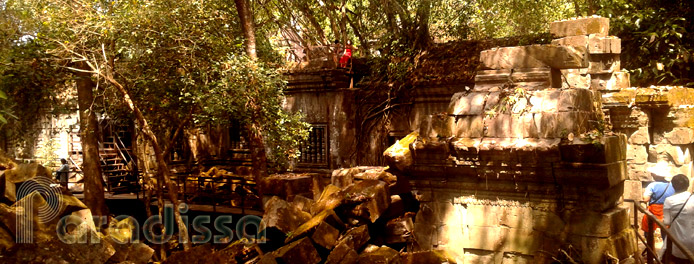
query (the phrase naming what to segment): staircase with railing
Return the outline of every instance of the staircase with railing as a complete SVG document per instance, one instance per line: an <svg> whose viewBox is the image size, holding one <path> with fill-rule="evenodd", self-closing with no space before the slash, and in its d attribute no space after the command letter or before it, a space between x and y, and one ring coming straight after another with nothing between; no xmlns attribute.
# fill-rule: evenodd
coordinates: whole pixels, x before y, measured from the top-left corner
<svg viewBox="0 0 694 264"><path fill-rule="evenodd" d="M104 178L105 186L109 192L133 192L138 190L138 186L137 175L131 166L133 159L130 148L123 142L122 138L126 132L125 130L115 130L107 134L105 133L103 141L99 142L99 154L101 161L102 171Z"/></svg>
<svg viewBox="0 0 694 264"><path fill-rule="evenodd" d="M691 250L686 248L680 241L669 232L669 228L665 226L665 224L657 219L652 213L640 205L638 201L625 199L626 202L631 202L634 208L632 211L634 219L633 218L634 223L633 227L638 239L646 246L646 258L645 260L647 264L658 263L669 263L672 258L672 251L674 245L686 256L690 263L694 263L694 255ZM662 257L658 257L658 253L656 251L655 242L654 229L650 229L649 231L645 232L643 236L639 233L639 223L641 222L638 218L638 212L645 214L647 218L647 222L649 226L656 225L660 228L662 233L667 237L664 244L665 250Z"/></svg>

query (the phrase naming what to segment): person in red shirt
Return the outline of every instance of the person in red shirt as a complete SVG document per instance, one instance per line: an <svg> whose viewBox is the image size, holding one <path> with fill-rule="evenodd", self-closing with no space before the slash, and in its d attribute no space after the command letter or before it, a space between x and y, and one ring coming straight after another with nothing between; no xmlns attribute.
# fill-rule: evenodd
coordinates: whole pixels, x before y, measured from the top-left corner
<svg viewBox="0 0 694 264"><path fill-rule="evenodd" d="M352 56L352 51L354 48L352 45L352 44L351 40L347 40L345 47L344 53L340 59L339 64L340 62L340 67L345 68L347 65Z"/></svg>

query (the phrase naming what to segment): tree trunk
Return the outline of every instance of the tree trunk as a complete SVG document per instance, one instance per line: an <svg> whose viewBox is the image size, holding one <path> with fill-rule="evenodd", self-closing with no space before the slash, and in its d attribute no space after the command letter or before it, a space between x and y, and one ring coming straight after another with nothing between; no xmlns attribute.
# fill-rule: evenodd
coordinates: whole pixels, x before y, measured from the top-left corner
<svg viewBox="0 0 694 264"><path fill-rule="evenodd" d="M182 220L180 213L178 209L179 204L178 197L178 185L170 179L171 173L165 161L164 152L160 146L156 136L148 124L144 116L138 107L133 102L127 90L118 82L108 75L101 74L102 77L116 88L121 94L126 104L134 114L137 122L145 138L150 142L154 151L156 161L158 181L168 188L168 197L174 207L173 209L175 220L178 226L181 238L180 244L183 244L184 250L188 250L191 248L186 224Z"/></svg>
<svg viewBox="0 0 694 264"><path fill-rule="evenodd" d="M599 6L596 0L587 0L588 8L587 16L590 16L595 14L599 8Z"/></svg>
<svg viewBox="0 0 694 264"><path fill-rule="evenodd" d="M417 10L417 20L416 35L414 45L414 49L425 49L429 44L431 39L429 32L429 21L431 10L431 0L422 0Z"/></svg>
<svg viewBox="0 0 694 264"><path fill-rule="evenodd" d="M313 13L306 2L304 1L297 1L297 5L309 22L310 24L314 29L320 42L316 44L320 45L325 44L329 44L330 42L326 37L322 27L318 22Z"/></svg>
<svg viewBox="0 0 694 264"><path fill-rule="evenodd" d="M343 43L347 44L347 29L346 25L347 23L346 10L345 12L346 8L345 6L346 2L347 1L343 0L341 4L341 6L339 10L340 12L341 18L339 22L340 30L340 36L343 41Z"/></svg>
<svg viewBox="0 0 694 264"><path fill-rule="evenodd" d="M247 55L253 60L257 60L256 48L255 29L254 21L252 13L251 13L248 0L234 0L239 17L245 39L245 43Z"/></svg>
<svg viewBox="0 0 694 264"><path fill-rule="evenodd" d="M262 201L263 197L263 193L261 181L267 176L267 158L265 150L265 141L262 132L262 127L252 120L251 123L247 125L246 129L249 137L249 141L251 149L252 169L252 174L255 180L257 189L257 193L261 202L261 207L263 206Z"/></svg>
<svg viewBox="0 0 694 264"><path fill-rule="evenodd" d="M98 125L95 112L93 106L94 100L93 89L96 85L91 79L89 74L77 74L78 78L76 83L78 94L78 102L80 121L80 136L82 144L83 154L83 162L84 182L85 186L84 191L84 202L90 209L93 215L103 216L108 215L108 209L105 204L104 195L104 187L102 183L102 169L100 165L98 142ZM77 66L84 69L86 65Z"/></svg>
<svg viewBox="0 0 694 264"><path fill-rule="evenodd" d="M364 55L365 56L369 56L371 53L371 49L370 44L366 38L361 34L361 31L359 25L352 19L348 15L345 17L352 28L356 37L357 37L360 43L361 49L360 54ZM355 14L357 13L352 12L357 19L359 19L360 15Z"/></svg>
<svg viewBox="0 0 694 264"><path fill-rule="evenodd" d="M261 207L263 206L262 202L263 194L261 186L261 181L267 174L267 158L265 150L265 142L261 125L257 123L258 118L253 118L246 127L251 150L252 166L252 173L255 179L259 198L261 201ZM234 0L241 19L242 28L247 39L251 39L254 41L246 41L246 48L248 55L253 61L257 61L255 41L255 28L253 22L253 16L248 8L248 0ZM249 108L253 115L260 112L262 108L254 101L254 97L249 99ZM257 67L253 63L250 67ZM251 89L258 89L252 86Z"/></svg>

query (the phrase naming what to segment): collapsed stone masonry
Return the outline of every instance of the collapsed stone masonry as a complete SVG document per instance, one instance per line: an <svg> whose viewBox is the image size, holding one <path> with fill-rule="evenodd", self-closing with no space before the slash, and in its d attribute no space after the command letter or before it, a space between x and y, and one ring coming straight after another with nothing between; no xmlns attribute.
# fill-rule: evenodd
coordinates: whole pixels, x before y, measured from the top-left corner
<svg viewBox="0 0 694 264"><path fill-rule="evenodd" d="M636 251L635 233L630 227L628 209L621 203L627 174L626 137L604 131L605 120L600 101L602 93L629 87L628 74L620 70L620 39L607 35L610 20L599 17L587 17L551 23L551 32L556 38L551 44L496 48L483 51L480 56L482 68L475 77L475 87L469 91L456 93L452 98L447 113L425 116L420 130L401 140L385 152L390 167L400 171L398 177L407 176L421 205L414 222L414 235L422 250L442 249L452 255L458 263L549 263L554 258L562 258L562 251L587 263L602 263L609 259L629 259Z"/></svg>
<svg viewBox="0 0 694 264"><path fill-rule="evenodd" d="M650 182L655 181L648 169L664 164L665 172L672 175L683 174L692 179L692 153L694 145L694 100L694 93L691 88L681 87L654 87L639 88L633 87L603 93L603 107L607 113L614 130L627 135L627 157L628 175L625 185L624 199L635 200L641 199L644 187Z"/></svg>

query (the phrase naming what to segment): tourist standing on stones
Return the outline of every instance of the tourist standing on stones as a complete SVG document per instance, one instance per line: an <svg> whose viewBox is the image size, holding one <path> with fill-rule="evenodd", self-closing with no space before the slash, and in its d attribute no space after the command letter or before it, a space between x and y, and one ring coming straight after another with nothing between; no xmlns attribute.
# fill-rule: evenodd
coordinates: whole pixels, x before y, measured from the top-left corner
<svg viewBox="0 0 694 264"><path fill-rule="evenodd" d="M336 39L331 47L332 51L333 61L334 59L335 65L339 65L340 57L341 57L344 51L344 50L339 40Z"/></svg>
<svg viewBox="0 0 694 264"><path fill-rule="evenodd" d="M673 178L672 177L669 172L670 168L665 162L660 162L654 167L649 168L655 182L650 183L646 188L643 195L643 201L648 203L648 210L661 221L663 220L663 205L666 199L675 193L675 192L669 181ZM654 224L648 228L647 216L644 215L641 227L643 231L647 232L650 230L654 231L660 227Z"/></svg>
<svg viewBox="0 0 694 264"><path fill-rule="evenodd" d="M61 166L56 172L56 177L59 181L61 186L67 189L68 187L68 177L69 171L70 169L66 159L62 158L61 161L62 165Z"/></svg>
<svg viewBox="0 0 694 264"><path fill-rule="evenodd" d="M345 47L344 53L340 59L339 64L340 62L340 67L345 68L346 68L348 63L352 56L352 51L354 48L352 45L352 44L351 40L347 40Z"/></svg>
<svg viewBox="0 0 694 264"><path fill-rule="evenodd" d="M686 248L690 249L694 249L694 199L691 199L692 194L687 191L689 184L689 180L684 174L678 174L673 177L671 181L675 194L667 198L664 203L663 214L664 212L664 224L669 227L670 234L683 243ZM690 263L684 254L677 247L673 247L671 260L675 263Z"/></svg>

